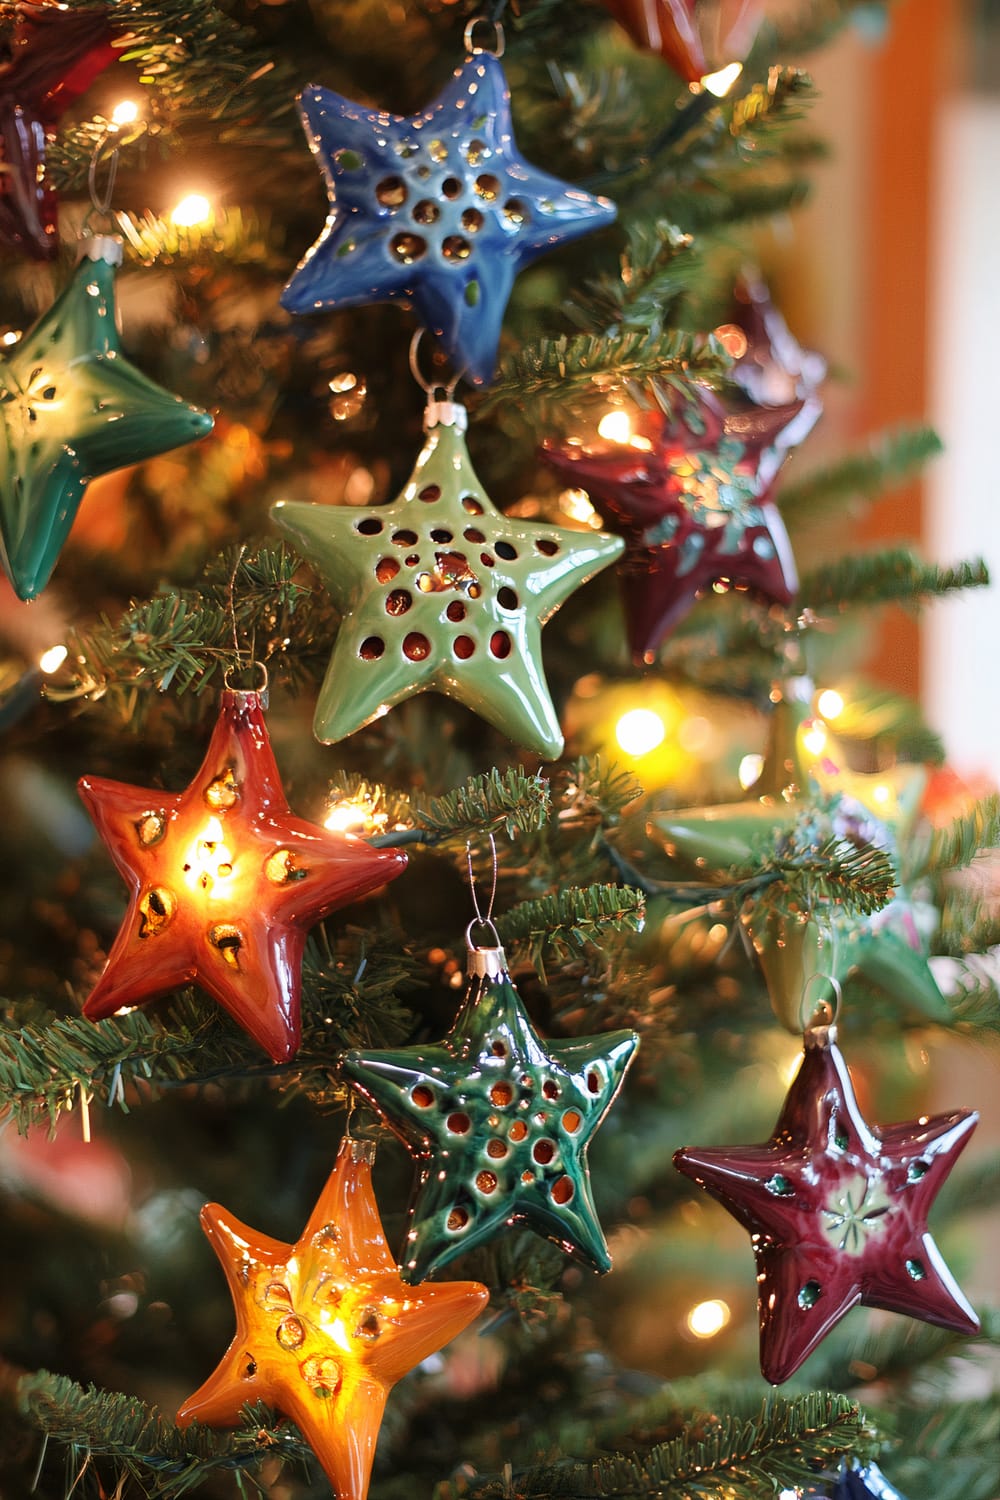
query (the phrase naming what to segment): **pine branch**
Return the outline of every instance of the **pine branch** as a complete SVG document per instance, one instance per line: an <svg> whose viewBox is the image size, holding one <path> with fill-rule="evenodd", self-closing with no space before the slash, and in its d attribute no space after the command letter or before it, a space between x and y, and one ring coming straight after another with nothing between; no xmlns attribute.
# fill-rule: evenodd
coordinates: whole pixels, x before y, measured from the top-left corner
<svg viewBox="0 0 1000 1500"><path fill-rule="evenodd" d="M559 772L558 815L560 826L565 827L585 823L609 827L618 821L624 809L643 795L643 788L631 772L620 768L614 762L605 769L601 756L579 757L570 767L562 767Z"/></svg>
<svg viewBox="0 0 1000 1500"><path fill-rule="evenodd" d="M846 557L818 568L801 580L798 605L818 615L833 608L841 611L849 607L870 607L894 602L917 608L931 599L954 591L989 585L989 574L985 562L981 559L961 563L951 568L922 563L909 549L898 548L860 557Z"/></svg>
<svg viewBox="0 0 1000 1500"><path fill-rule="evenodd" d="M810 75L798 68L776 66L769 69L767 79L754 85L734 101L729 131L736 141L748 140L755 153L765 146L767 136L777 128L783 131L792 123L804 117L808 107L818 96Z"/></svg>
<svg viewBox="0 0 1000 1500"><path fill-rule="evenodd" d="M936 830L931 837L926 857L920 861L920 873L940 873L968 866L982 851L994 848L1000 843L1000 794L995 793L977 802L970 811L957 819L946 828Z"/></svg>
<svg viewBox="0 0 1000 1500"><path fill-rule="evenodd" d="M516 833L534 831L545 825L550 813L551 785L540 773L528 774L514 766L501 772L495 768L481 775L472 777L462 786L435 799L411 795L374 783L357 773L339 770L331 778L330 804L348 814L356 808L356 822L342 822L345 831L368 834L374 847L400 847L411 844L435 845L498 833L512 839Z"/></svg>
<svg viewBox="0 0 1000 1500"><path fill-rule="evenodd" d="M940 954L958 959L984 954L1000 944L1000 910L984 910L981 892L963 888L948 888L945 895L939 928L935 941L935 948Z"/></svg>
<svg viewBox="0 0 1000 1500"><path fill-rule="evenodd" d="M567 313L578 327L592 332L612 335L620 329L641 329L658 336L671 307L693 284L704 267L690 237L665 220L658 220L651 224L636 220L628 225L628 245L621 258L619 275L589 282L567 308Z"/></svg>
<svg viewBox="0 0 1000 1500"><path fill-rule="evenodd" d="M644 920L645 904L642 892L625 886L593 885L586 888L572 887L538 899L519 903L496 921L503 945L526 957L544 978L544 955L565 956L606 940L606 934L640 931Z"/></svg>
<svg viewBox="0 0 1000 1500"><path fill-rule="evenodd" d="M841 1388L868 1382L898 1381L916 1375L928 1375L934 1366L941 1366L954 1359L981 1359L988 1345L1000 1343L1000 1309L987 1307L980 1311L982 1332L974 1337L908 1319L892 1319L876 1332L868 1332L860 1341L835 1341L821 1347L810 1363L810 1377L820 1385Z"/></svg>
<svg viewBox="0 0 1000 1500"><path fill-rule="evenodd" d="M798 830L780 852L766 861L760 885L767 887L767 901L807 912L831 905L845 916L868 916L879 910L891 900L895 890L896 876L891 858L885 850L869 844L859 845L835 835L816 848L814 828L810 824Z"/></svg>
<svg viewBox="0 0 1000 1500"><path fill-rule="evenodd" d="M641 1455L600 1458L583 1463L570 1461L518 1470L506 1478L477 1475L438 1487L439 1500L491 1500L515 1493L523 1500L588 1500L592 1497L674 1497L678 1500L712 1497L722 1500L772 1500L780 1487L806 1486L818 1469L836 1470L840 1456L873 1457L881 1447L861 1410L844 1396L819 1392L791 1399L772 1397L763 1404L755 1420L721 1419L707 1415L697 1420L678 1439L657 1445Z"/></svg>
<svg viewBox="0 0 1000 1500"><path fill-rule="evenodd" d="M687 231L694 234L705 234L738 224L791 212L806 203L812 188L807 180L799 177L771 182L752 182L743 176L728 178L721 174L697 188L681 187L670 194L671 216Z"/></svg>
<svg viewBox="0 0 1000 1500"><path fill-rule="evenodd" d="M871 501L920 472L927 463L942 451L941 441L932 429L923 426L898 428L882 434L872 440L866 449L850 455L839 463L781 486L780 505L783 518L790 529L812 518L825 519L833 512L858 500Z"/></svg>

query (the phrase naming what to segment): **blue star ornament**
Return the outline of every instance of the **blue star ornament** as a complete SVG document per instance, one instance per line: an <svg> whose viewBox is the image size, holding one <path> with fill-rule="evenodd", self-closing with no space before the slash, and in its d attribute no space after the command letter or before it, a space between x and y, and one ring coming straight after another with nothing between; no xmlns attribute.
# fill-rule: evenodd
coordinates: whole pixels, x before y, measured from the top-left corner
<svg viewBox="0 0 1000 1500"><path fill-rule="evenodd" d="M509 88L497 57L480 51L464 61L440 96L418 115L399 116L363 107L331 91L312 84L298 100L310 148L319 160L330 194L330 212L320 237L305 256L281 296L282 307L296 315L385 300L413 301L424 323L438 336L454 366L479 384L492 376L503 317L515 278L522 266L546 251L615 220L615 205L538 170L521 157L513 140Z"/></svg>

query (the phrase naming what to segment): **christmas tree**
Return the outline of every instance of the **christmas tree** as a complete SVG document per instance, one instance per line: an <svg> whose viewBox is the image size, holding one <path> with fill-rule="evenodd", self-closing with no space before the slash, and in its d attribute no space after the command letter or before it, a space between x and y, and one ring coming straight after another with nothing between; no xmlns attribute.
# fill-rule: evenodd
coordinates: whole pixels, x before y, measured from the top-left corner
<svg viewBox="0 0 1000 1500"><path fill-rule="evenodd" d="M948 1095L947 1062L1000 1027L1000 996L987 955L1000 922L969 866L1000 841L1000 803L945 769L946 745L910 699L864 679L860 641L883 605L918 606L989 581L977 558L941 565L852 536L861 506L914 476L939 447L926 427L897 428L811 461L810 438L834 378L781 317L763 227L802 204L825 146L811 128L809 57L872 6L809 0L767 16L754 0L404 0L75 0L3 5L0 334L6 461L0 487L0 785L3 791L0 1076L0 1491L4 1496L225 1494L482 1497L993 1497L998 1413L980 1362L1000 1323L979 1295L975 1216L997 1203L995 1165L965 1149L977 1100Z"/></svg>

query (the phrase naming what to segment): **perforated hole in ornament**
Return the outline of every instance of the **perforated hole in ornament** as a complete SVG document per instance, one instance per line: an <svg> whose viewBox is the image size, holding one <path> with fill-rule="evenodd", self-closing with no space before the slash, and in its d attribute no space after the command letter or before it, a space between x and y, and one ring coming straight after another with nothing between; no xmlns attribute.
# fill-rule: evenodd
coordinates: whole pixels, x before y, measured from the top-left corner
<svg viewBox="0 0 1000 1500"><path fill-rule="evenodd" d="M907 1272L911 1278L916 1281L923 1280L926 1276L926 1269L922 1261L917 1258L908 1258L905 1263Z"/></svg>
<svg viewBox="0 0 1000 1500"><path fill-rule="evenodd" d="M148 812L135 822L136 833L141 846L146 847L154 845L163 837L166 827L166 822L161 814L154 812Z"/></svg>
<svg viewBox="0 0 1000 1500"><path fill-rule="evenodd" d="M425 660L429 656L431 648L429 639L420 632L411 632L404 638L402 650L404 654L408 659L416 661Z"/></svg>
<svg viewBox="0 0 1000 1500"><path fill-rule="evenodd" d="M437 138L430 141L427 146L428 154L435 163L440 164L447 160L448 154L448 149L446 143L442 140Z"/></svg>
<svg viewBox="0 0 1000 1500"><path fill-rule="evenodd" d="M467 1134L471 1127L470 1117L465 1112L455 1111L448 1115L446 1122L446 1127L451 1134Z"/></svg>
<svg viewBox="0 0 1000 1500"><path fill-rule="evenodd" d="M473 639L466 635L458 635L453 644L453 649L456 656L462 660L466 660L472 657L475 651L475 643Z"/></svg>
<svg viewBox="0 0 1000 1500"><path fill-rule="evenodd" d="M547 1165L552 1161L555 1155L555 1147L553 1142L547 1139L543 1139L536 1142L532 1150L533 1159L540 1165Z"/></svg>
<svg viewBox="0 0 1000 1500"><path fill-rule="evenodd" d="M438 204L429 199L422 199L415 204L412 214L414 221L422 225L431 225L437 222L440 216L440 208Z"/></svg>
<svg viewBox="0 0 1000 1500"><path fill-rule="evenodd" d="M298 864L296 856L288 848L278 848L264 862L265 877L275 885L285 885L305 879L308 873L307 869Z"/></svg>
<svg viewBox="0 0 1000 1500"><path fill-rule="evenodd" d="M491 1158L499 1160L505 1157L509 1154L509 1149L505 1142L495 1137L488 1140L486 1149L487 1153Z"/></svg>
<svg viewBox="0 0 1000 1500"><path fill-rule="evenodd" d="M378 636L371 636L364 639L359 648L359 655L361 659L369 661L378 660L385 652L385 642Z"/></svg>
<svg viewBox="0 0 1000 1500"><path fill-rule="evenodd" d="M432 484L423 487L418 493L418 498L425 503L431 503L438 500L441 495L440 485Z"/></svg>
<svg viewBox="0 0 1000 1500"><path fill-rule="evenodd" d="M454 623L460 623L465 619L467 611L465 606L460 600L454 600L447 606L446 613L447 618Z"/></svg>
<svg viewBox="0 0 1000 1500"><path fill-rule="evenodd" d="M403 159L409 159L418 154L419 150L419 146L415 143L411 141L397 141L394 145L393 149L398 156Z"/></svg>
<svg viewBox="0 0 1000 1500"><path fill-rule="evenodd" d="M375 195L378 202L384 207L394 210L402 206L406 202L407 192L405 184L401 177L393 175L382 179L376 184Z"/></svg>
<svg viewBox="0 0 1000 1500"><path fill-rule="evenodd" d="M464 229L471 234L476 234L482 228L484 221L484 215L478 210L474 208L470 208L463 211L461 218L461 222Z"/></svg>
<svg viewBox="0 0 1000 1500"><path fill-rule="evenodd" d="M529 1169L522 1172L521 1179L522 1184L528 1185L535 1180L535 1173Z"/></svg>
<svg viewBox="0 0 1000 1500"><path fill-rule="evenodd" d="M516 560L518 554L516 548L508 541L501 540L495 543L495 550L497 555L505 560Z"/></svg>
<svg viewBox="0 0 1000 1500"><path fill-rule="evenodd" d="M501 187L500 180L493 174L483 173L476 178L475 187L476 193L487 202L494 202L499 195Z"/></svg>
<svg viewBox="0 0 1000 1500"><path fill-rule="evenodd" d="M481 161L491 154L487 143L478 138L469 142L465 152L467 161L474 167L479 165Z"/></svg>
<svg viewBox="0 0 1000 1500"><path fill-rule="evenodd" d="M476 1177L475 1182L477 1189L485 1195L489 1195L496 1191L498 1184L498 1180L495 1173L484 1169L479 1172Z"/></svg>
<svg viewBox="0 0 1000 1500"><path fill-rule="evenodd" d="M409 554L404 558L404 562L408 567L416 566L420 560L419 554L413 553L415 554Z"/></svg>
<svg viewBox="0 0 1000 1500"><path fill-rule="evenodd" d="M400 572L400 563L395 559L388 556L379 560L375 569L375 576L380 583L388 583Z"/></svg>
<svg viewBox="0 0 1000 1500"><path fill-rule="evenodd" d="M598 1094L602 1086L602 1074L595 1068L591 1068L586 1075L586 1083L588 1091L593 1094Z"/></svg>
<svg viewBox="0 0 1000 1500"><path fill-rule="evenodd" d="M491 1052L493 1056L502 1058L508 1056L508 1049L506 1044L502 1039L496 1038L491 1044Z"/></svg>
<svg viewBox="0 0 1000 1500"><path fill-rule="evenodd" d="M385 610L388 615L396 617L405 614L412 606L412 596L406 589L394 589L386 596L385 605Z"/></svg>
<svg viewBox="0 0 1000 1500"><path fill-rule="evenodd" d="M480 555L480 560L483 565L491 568L495 566L495 561L491 554L487 552L482 552Z"/></svg>
<svg viewBox="0 0 1000 1500"><path fill-rule="evenodd" d="M528 216L526 207L522 201L515 198L509 200L504 204L503 211L504 222L508 227L516 229L521 227L525 222Z"/></svg>
<svg viewBox="0 0 1000 1500"><path fill-rule="evenodd" d="M463 184L458 178L450 177L444 180L441 186L442 195L450 201L454 201L462 195L463 189Z"/></svg>
<svg viewBox="0 0 1000 1500"><path fill-rule="evenodd" d="M266 1287L264 1292L263 1303L266 1309L273 1311L281 1310L290 1311L292 1307L291 1293L286 1285L279 1281L271 1281Z"/></svg>
<svg viewBox="0 0 1000 1500"><path fill-rule="evenodd" d="M239 787L233 767L227 767L225 771L211 781L205 789L204 800L208 807L216 811L228 809L234 806L239 796Z"/></svg>
<svg viewBox="0 0 1000 1500"><path fill-rule="evenodd" d="M301 1319L294 1315L290 1315L282 1320L276 1331L276 1338L279 1345L288 1350L300 1348L305 1341L305 1329Z"/></svg>
<svg viewBox="0 0 1000 1500"><path fill-rule="evenodd" d="M445 236L441 246L441 251L445 261L456 262L467 259L471 253L471 246L466 238L458 235Z"/></svg>
<svg viewBox="0 0 1000 1500"><path fill-rule="evenodd" d="M394 545L403 546L412 546L418 541L417 534L413 531L409 529L402 529L392 533L391 540Z"/></svg>
<svg viewBox="0 0 1000 1500"><path fill-rule="evenodd" d="M466 494L462 497L460 502L464 510L471 515L482 515L484 512L484 507L474 496Z"/></svg>
<svg viewBox="0 0 1000 1500"><path fill-rule="evenodd" d="M450 1211L447 1217L446 1226L449 1231L458 1232L466 1228L470 1217L468 1210L458 1205Z"/></svg>
<svg viewBox="0 0 1000 1500"><path fill-rule="evenodd" d="M441 527L431 529L430 536L435 543L445 544L453 541L453 533L448 529Z"/></svg>
<svg viewBox="0 0 1000 1500"><path fill-rule="evenodd" d="M376 1308L369 1306L360 1310L358 1321L353 1334L354 1338L368 1344L376 1342L380 1336L382 1331L381 1319Z"/></svg>
<svg viewBox="0 0 1000 1500"><path fill-rule="evenodd" d="M413 264L424 256L427 250L427 242L422 236L408 232L400 232L391 239L389 247L392 254L403 264Z"/></svg>
<svg viewBox="0 0 1000 1500"><path fill-rule="evenodd" d="M383 523L378 517L370 516L361 519L355 523L355 530L363 535L369 536L379 534L383 529Z"/></svg>
<svg viewBox="0 0 1000 1500"><path fill-rule="evenodd" d="M466 527L463 532L464 539L471 543L477 544L485 542L485 536L479 529L472 527Z"/></svg>
<svg viewBox="0 0 1000 1500"><path fill-rule="evenodd" d="M238 927L230 923L220 923L211 928L208 935L210 943L220 954L227 966L235 970L239 970L239 956L243 943L243 937Z"/></svg>
<svg viewBox="0 0 1000 1500"><path fill-rule="evenodd" d="M922 1159L917 1159L909 1163L907 1170L907 1181L911 1184L919 1182L927 1173L930 1169L931 1165L929 1161Z"/></svg>
<svg viewBox="0 0 1000 1500"><path fill-rule="evenodd" d="M509 610L516 610L519 604L518 597L515 591L508 586L503 586L498 590L497 597L498 604L503 608Z"/></svg>
<svg viewBox="0 0 1000 1500"><path fill-rule="evenodd" d="M246 1353L244 1356L244 1364L242 1372L243 1378L253 1378L257 1372L257 1363L252 1354Z"/></svg>
<svg viewBox="0 0 1000 1500"><path fill-rule="evenodd" d="M174 916L176 904L173 894L164 887L153 887L140 898L138 936L142 939L156 936L165 929Z"/></svg>
<svg viewBox="0 0 1000 1500"><path fill-rule="evenodd" d="M582 1117L578 1110L567 1110L562 1117L562 1122L563 1127L568 1133L573 1134L578 1130L582 1122Z"/></svg>
<svg viewBox="0 0 1000 1500"><path fill-rule="evenodd" d="M560 1089L558 1084L552 1079L547 1079L543 1081L542 1092L546 1099L553 1100L557 1099L560 1094Z"/></svg>
<svg viewBox="0 0 1000 1500"><path fill-rule="evenodd" d="M822 1293L822 1288L816 1280L809 1280L800 1289L797 1296L798 1305L804 1310L811 1309L818 1301Z"/></svg>
<svg viewBox="0 0 1000 1500"><path fill-rule="evenodd" d="M544 556L553 556L557 555L560 549L559 545L556 541L546 538L541 538L534 541L535 549Z"/></svg>
<svg viewBox="0 0 1000 1500"><path fill-rule="evenodd" d="M429 1108L433 1106L435 1102L435 1096L433 1090L428 1086L421 1084L414 1087L411 1092L411 1100L420 1108Z"/></svg>
<svg viewBox="0 0 1000 1500"><path fill-rule="evenodd" d="M503 1082L498 1082L489 1089L489 1097L492 1104L499 1108L509 1106L513 1100L514 1094L510 1084Z"/></svg>
<svg viewBox="0 0 1000 1500"><path fill-rule="evenodd" d="M553 1201L561 1206L567 1204L572 1200L575 1191L573 1183L569 1177L565 1175L556 1179L550 1190Z"/></svg>
<svg viewBox="0 0 1000 1500"><path fill-rule="evenodd" d="M504 660L510 656L512 649L512 642L510 636L504 631L496 631L491 635L489 646L490 652L497 660Z"/></svg>
<svg viewBox="0 0 1000 1500"><path fill-rule="evenodd" d="M528 1134L528 1127L523 1121L517 1120L511 1124L508 1134L511 1141L518 1142L524 1141Z"/></svg>
<svg viewBox="0 0 1000 1500"><path fill-rule="evenodd" d="M312 1394L321 1399L330 1399L337 1393L342 1379L340 1367L337 1361L329 1356L311 1355L298 1366L303 1379L309 1387Z"/></svg>

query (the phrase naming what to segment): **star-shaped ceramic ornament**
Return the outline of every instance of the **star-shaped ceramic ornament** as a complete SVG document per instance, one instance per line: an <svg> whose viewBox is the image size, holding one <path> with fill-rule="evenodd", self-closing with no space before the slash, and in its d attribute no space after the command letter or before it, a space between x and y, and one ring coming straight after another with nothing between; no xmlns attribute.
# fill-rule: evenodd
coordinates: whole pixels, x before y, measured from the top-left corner
<svg viewBox="0 0 1000 1500"><path fill-rule="evenodd" d="M413 117L366 108L323 87L309 86L298 101L308 142L323 172L330 196L330 212L320 237L306 255L282 294L282 306L296 315L388 300L412 301L423 324L438 336L454 368L476 383L491 378L506 305L519 269L541 254L615 219L614 204L557 179L524 161L513 139L508 84L495 55L481 50L466 59L435 101Z"/></svg>
<svg viewBox="0 0 1000 1500"><path fill-rule="evenodd" d="M81 240L81 259L70 282L47 312L0 361L0 417L5 441L0 446L0 561L20 599L32 599L46 586L71 528L88 482L96 477L174 449L205 435L213 427L213 417L153 383L123 356L116 319L115 272L121 261L121 242L107 235Z"/></svg>
<svg viewBox="0 0 1000 1500"><path fill-rule="evenodd" d="M474 1282L441 1283L416 1289L403 1282L387 1247L371 1185L372 1143L344 1139L330 1177L297 1243L285 1244L248 1227L214 1203L202 1209L202 1225L224 1269L236 1312L237 1332L214 1374L182 1405L176 1420L184 1428L193 1420L212 1426L237 1426L247 1403L264 1401L295 1422L315 1452L338 1500L364 1500L388 1393L401 1377L449 1342L472 1322L488 1301L488 1289Z"/></svg>
<svg viewBox="0 0 1000 1500"><path fill-rule="evenodd" d="M88 777L80 780L80 794L129 891L129 906L103 971L83 1010L94 1021L193 982L213 997L275 1062L287 1061L298 1049L301 1032L301 964L308 929L333 910L365 896L402 872L407 856L399 850L374 848L357 836L328 830L292 815L284 795L257 693L226 691L203 763L185 792L173 793Z"/></svg>
<svg viewBox="0 0 1000 1500"><path fill-rule="evenodd" d="M342 1061L343 1074L401 1138L419 1165L401 1269L407 1278L417 1283L515 1223L524 1223L597 1271L608 1271L611 1261L592 1198L586 1152L590 1141L616 1098L638 1044L637 1035L625 1031L561 1042L543 1042L534 1031L508 973L503 949L469 949L469 988L452 1030L439 1045L349 1052Z"/></svg>
<svg viewBox="0 0 1000 1500"><path fill-rule="evenodd" d="M842 1317L858 1303L905 1314L961 1333L976 1334L980 1323L945 1264L926 1224L929 1209L976 1126L977 1114L963 1110L875 1130L863 1120L833 1026L807 1030L803 1059L770 1140L759 1146L684 1148L674 1155L675 1166L718 1200L751 1233L757 1269L761 1369L766 1379L776 1386L789 1378Z"/></svg>
<svg viewBox="0 0 1000 1500"><path fill-rule="evenodd" d="M651 664L664 641L708 588L733 587L751 591L770 604L789 605L799 584L787 532L770 493L783 454L782 433L797 421L803 404L798 400L782 408L750 407L738 412L726 410L708 389L668 412L656 401L635 417L628 441L546 443L540 453L566 484L586 491L604 523L624 539L626 549L618 570L629 644L636 664Z"/></svg>
<svg viewBox="0 0 1000 1500"><path fill-rule="evenodd" d="M275 523L320 573L343 619L317 704L313 730L319 740L332 743L350 735L417 692L434 689L464 704L518 743L547 759L559 756L564 741L542 668L540 630L570 594L621 554L622 541L605 533L577 531L505 516L494 508L471 466L465 442L465 409L447 401L428 406L426 442L404 491L392 504L372 507L324 506L280 501L271 511Z"/></svg>

